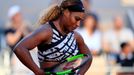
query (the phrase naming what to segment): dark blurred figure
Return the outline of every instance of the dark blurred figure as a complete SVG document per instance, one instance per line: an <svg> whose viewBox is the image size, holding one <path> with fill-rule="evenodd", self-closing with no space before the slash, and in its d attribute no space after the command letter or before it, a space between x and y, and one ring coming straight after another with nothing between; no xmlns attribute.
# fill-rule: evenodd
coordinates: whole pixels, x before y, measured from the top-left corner
<svg viewBox="0 0 134 75"><path fill-rule="evenodd" d="M121 69L118 73L117 71L117 75L134 75L133 69L134 65L134 54L132 52L132 48L130 44L126 42L125 42L121 44L121 53L117 55L116 59L116 63L119 63L122 68Z"/></svg>
<svg viewBox="0 0 134 75"><path fill-rule="evenodd" d="M101 41L102 43L101 39L102 35L101 37L101 31L99 29L98 16L94 13L88 13L85 18L82 25L83 25L83 28L79 29L78 30L78 31L82 36L86 44L90 50L93 55L95 56L100 55L101 51L102 46L101 48Z"/></svg>
<svg viewBox="0 0 134 75"><path fill-rule="evenodd" d="M132 53L132 49L129 43L125 42L121 44L121 53L117 55L116 60L117 64L118 63L123 67L133 67L134 65L134 54Z"/></svg>

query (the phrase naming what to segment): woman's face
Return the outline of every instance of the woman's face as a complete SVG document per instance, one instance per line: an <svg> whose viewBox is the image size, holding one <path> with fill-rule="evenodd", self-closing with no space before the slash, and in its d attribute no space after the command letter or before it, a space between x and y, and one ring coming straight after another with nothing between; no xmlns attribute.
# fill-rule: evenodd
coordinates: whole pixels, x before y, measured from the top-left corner
<svg viewBox="0 0 134 75"><path fill-rule="evenodd" d="M64 29L65 31L70 32L74 30L75 29L80 26L80 22L84 17L84 13L82 12L74 12L66 11L66 13L64 13L63 19L63 23Z"/></svg>
<svg viewBox="0 0 134 75"><path fill-rule="evenodd" d="M121 17L117 16L116 18L115 16L114 23L116 25L114 25L116 29L121 29L123 26L123 21Z"/></svg>
<svg viewBox="0 0 134 75"><path fill-rule="evenodd" d="M21 13L17 13L12 17L12 21L16 23L18 23L22 21L22 17Z"/></svg>
<svg viewBox="0 0 134 75"><path fill-rule="evenodd" d="M91 16L89 16L85 19L84 23L84 27L88 29L94 30L96 27L96 23L95 19Z"/></svg>

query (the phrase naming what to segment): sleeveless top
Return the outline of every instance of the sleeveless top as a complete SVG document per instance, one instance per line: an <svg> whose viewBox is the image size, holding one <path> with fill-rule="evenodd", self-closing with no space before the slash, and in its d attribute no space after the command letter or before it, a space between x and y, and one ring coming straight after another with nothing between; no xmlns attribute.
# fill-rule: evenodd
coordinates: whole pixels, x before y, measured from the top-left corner
<svg viewBox="0 0 134 75"><path fill-rule="evenodd" d="M38 50L38 56L39 62L47 61L47 62L51 61L49 62L59 62L69 57L79 54L78 46L76 42L76 39L74 37L74 32L71 32L64 36L60 33L53 23L53 22L50 21L49 24L52 28L53 33L52 38L52 40L50 44L46 44L42 43L37 46Z"/></svg>

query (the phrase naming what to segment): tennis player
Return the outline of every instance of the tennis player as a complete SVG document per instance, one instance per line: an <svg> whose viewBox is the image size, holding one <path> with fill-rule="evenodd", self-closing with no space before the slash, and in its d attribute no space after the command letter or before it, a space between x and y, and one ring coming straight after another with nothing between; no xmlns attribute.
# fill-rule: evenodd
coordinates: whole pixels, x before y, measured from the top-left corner
<svg viewBox="0 0 134 75"><path fill-rule="evenodd" d="M84 8L82 3L81 0L63 0L60 5L55 5L52 7L50 9L47 13L48 14L43 14L43 16L39 19L39 23L41 26L35 31L34 32L23 39L17 44L13 50L22 63L35 73L35 75L45 75L45 71L52 70L48 68L50 68L59 63L63 60L69 57L74 56L78 54L87 54L91 57L90 58L83 67L80 68L79 73L80 75L84 75L90 66L92 61L92 56L88 48L85 44L82 38L77 32L73 31L75 29L80 25L80 21L84 18ZM38 48L38 56L40 67L37 66L33 60L29 52L31 50L36 47Z"/></svg>

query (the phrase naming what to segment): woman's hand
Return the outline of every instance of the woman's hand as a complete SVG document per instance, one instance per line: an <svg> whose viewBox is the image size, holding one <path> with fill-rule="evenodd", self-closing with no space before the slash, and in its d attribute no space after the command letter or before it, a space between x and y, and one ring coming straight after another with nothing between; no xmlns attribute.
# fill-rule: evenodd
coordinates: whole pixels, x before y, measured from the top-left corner
<svg viewBox="0 0 134 75"><path fill-rule="evenodd" d="M35 74L36 75L45 75L45 72L44 71L40 69L41 70L36 71Z"/></svg>

